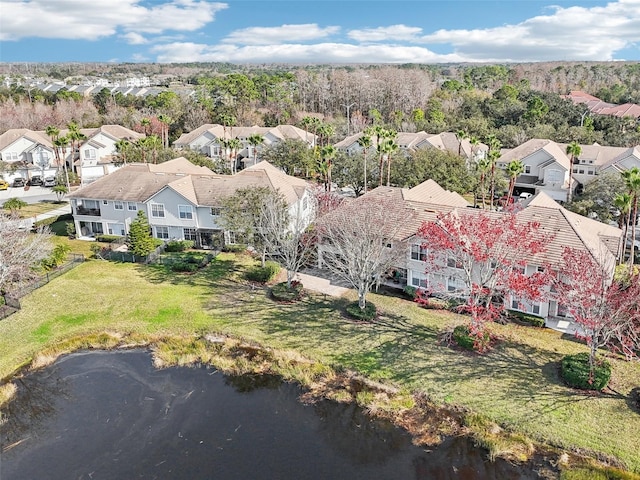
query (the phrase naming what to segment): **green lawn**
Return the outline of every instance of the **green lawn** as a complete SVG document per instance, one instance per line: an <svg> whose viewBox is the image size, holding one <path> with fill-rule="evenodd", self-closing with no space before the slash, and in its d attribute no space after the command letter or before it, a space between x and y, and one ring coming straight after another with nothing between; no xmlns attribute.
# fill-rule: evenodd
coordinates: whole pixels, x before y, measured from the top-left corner
<svg viewBox="0 0 640 480"><path fill-rule="evenodd" d="M563 355L586 350L585 346L573 341L561 339L557 332L513 325L492 327L501 340L492 351L482 356L456 351L438 342L439 333L465 319L449 313L423 309L404 299L373 295L369 297L383 314L373 324L355 323L344 317L340 311L349 300L313 295L296 304L277 304L268 299L264 292L238 280L243 267L242 260L230 254L223 254L208 267L196 275L170 274L163 268L95 261L87 262L26 297L21 311L0 323L0 377L6 377L40 349L72 335L104 331L183 334L216 331L249 339L270 347L295 350L315 360L356 369L372 378L427 393L435 402L461 405L489 417L504 426L556 445L594 450L621 458L633 471L640 472L640 414L630 409L628 395L631 389L640 385L640 362L629 363L613 359L612 390L602 394L586 394L565 387L558 377L558 362Z"/></svg>

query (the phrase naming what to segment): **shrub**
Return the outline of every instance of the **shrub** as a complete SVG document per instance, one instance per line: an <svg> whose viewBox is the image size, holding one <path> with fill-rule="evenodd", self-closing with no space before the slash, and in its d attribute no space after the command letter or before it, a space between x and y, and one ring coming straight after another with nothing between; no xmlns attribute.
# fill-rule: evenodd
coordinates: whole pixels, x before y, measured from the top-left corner
<svg viewBox="0 0 640 480"><path fill-rule="evenodd" d="M73 238L75 238L76 232L75 226L74 222L66 222L65 226L65 230L68 237L72 239Z"/></svg>
<svg viewBox="0 0 640 480"><path fill-rule="evenodd" d="M291 287L287 287L287 282L278 283L271 288L271 294L274 299L278 301L294 301L299 299L302 295L303 290L303 286L301 282L295 281L291 281Z"/></svg>
<svg viewBox="0 0 640 480"><path fill-rule="evenodd" d="M404 287L403 291L406 296L414 301L417 297L417 288L413 286L409 285L408 285Z"/></svg>
<svg viewBox="0 0 640 480"><path fill-rule="evenodd" d="M280 270L280 265L275 262L270 261L266 262L264 267L260 266L255 266L249 269L246 274L246 277L248 280L262 283L266 283L274 278Z"/></svg>
<svg viewBox="0 0 640 480"><path fill-rule="evenodd" d="M38 229L40 227L49 226L56 222L59 218L54 216L55 217L51 217L36 221L33 226L34 231Z"/></svg>
<svg viewBox="0 0 640 480"><path fill-rule="evenodd" d="M114 235L110 235L102 234L96 236L96 241L98 242L107 243L111 243L117 240L120 240L124 237Z"/></svg>
<svg viewBox="0 0 640 480"><path fill-rule="evenodd" d="M603 359L598 359L592 376L590 372L589 361L589 354L586 352L566 356L562 359L561 366L561 376L568 385L576 388L588 390L601 390L608 384L611 374L611 366L609 362Z"/></svg>
<svg viewBox="0 0 640 480"><path fill-rule="evenodd" d="M191 273L197 271L198 269L198 265L194 263L184 262L176 262L170 265L170 267L172 271L179 272L187 272Z"/></svg>
<svg viewBox="0 0 640 480"><path fill-rule="evenodd" d="M347 305L346 310L347 314L351 317L360 320L365 320L367 321L372 320L376 317L377 311L375 306L372 302L367 302L364 309L361 309L358 302L354 302Z"/></svg>
<svg viewBox="0 0 640 480"><path fill-rule="evenodd" d="M441 310L449 309L449 302L439 298L432 297L425 299L423 304L424 308Z"/></svg>
<svg viewBox="0 0 640 480"><path fill-rule="evenodd" d="M545 319L541 317L523 312L512 310L507 310L506 314L509 320L513 320L533 326L538 327L545 327Z"/></svg>
<svg viewBox="0 0 640 480"><path fill-rule="evenodd" d="M182 252L189 249L193 248L195 242L188 240L172 240L167 243L165 250L167 252Z"/></svg>
<svg viewBox="0 0 640 480"><path fill-rule="evenodd" d="M470 350L474 349L475 342L474 338L470 336L468 326L464 325L459 325L454 328L452 337L456 344L465 349Z"/></svg>
<svg viewBox="0 0 640 480"><path fill-rule="evenodd" d="M42 265L45 270L51 270L56 268L61 265L65 262L67 257L71 250L71 248L67 245L61 244L57 244L53 249L50 255L46 259L42 260Z"/></svg>
<svg viewBox="0 0 640 480"><path fill-rule="evenodd" d="M227 244L222 247L222 251L224 252L235 253L240 253L245 251L247 247L245 246L247 245L239 244Z"/></svg>

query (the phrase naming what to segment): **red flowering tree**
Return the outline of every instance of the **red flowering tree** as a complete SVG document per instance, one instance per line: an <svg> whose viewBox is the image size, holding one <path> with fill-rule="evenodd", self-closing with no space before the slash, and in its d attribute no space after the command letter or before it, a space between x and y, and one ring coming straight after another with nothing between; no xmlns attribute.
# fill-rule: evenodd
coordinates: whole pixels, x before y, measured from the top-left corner
<svg viewBox="0 0 640 480"><path fill-rule="evenodd" d="M566 247L563 254L563 263L554 285L555 298L564 305L578 327L575 335L586 342L589 348L589 361L590 375L593 376L597 363L598 348L606 348L624 354L628 359L637 356L640 345L640 275L636 274L622 281L614 280L615 257L605 252L601 252L596 255L590 252Z"/></svg>
<svg viewBox="0 0 640 480"><path fill-rule="evenodd" d="M467 300L460 308L470 315L469 334L474 340L476 350L482 350L486 342L486 324L497 319L505 310L504 297L506 293L527 301L538 301L543 298L550 282L550 269L543 265L532 275L526 275L526 265L534 256L543 252L551 238L541 230L539 223L519 221L515 212L461 211L457 210L439 215L436 221L423 223L417 234L422 240L422 249L426 250L427 273L431 279L429 290L420 294L417 301L428 302L427 294L436 293ZM444 282L436 282L437 277L448 278L449 285L445 288ZM449 288L452 282L456 288Z"/></svg>

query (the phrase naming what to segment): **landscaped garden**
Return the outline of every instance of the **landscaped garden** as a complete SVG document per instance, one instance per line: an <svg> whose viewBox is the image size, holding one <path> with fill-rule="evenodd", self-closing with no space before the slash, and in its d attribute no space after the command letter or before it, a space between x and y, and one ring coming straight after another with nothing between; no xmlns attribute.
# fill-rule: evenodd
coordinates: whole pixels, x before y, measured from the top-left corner
<svg viewBox="0 0 640 480"><path fill-rule="evenodd" d="M249 257L225 252L208 265L188 274L175 272L163 265L147 266L99 261L88 261L22 299L23 309L0 323L0 377L7 378L22 365L28 364L37 352L75 336L105 332L137 338L141 342L168 335L200 337L208 333L225 334L279 350L295 351L307 358L337 368L350 368L369 378L410 391L423 392L434 404L463 407L468 419L479 417L547 444L585 452L596 452L622 461L632 471L640 472L640 414L630 392L640 385L640 364L611 357L612 375L609 387L600 394L568 388L560 378L560 362L565 355L588 351L586 346L551 330L513 324L489 326L497 341L482 355L449 346L441 341L444 333L465 322L465 318L450 312L422 308L414 302L396 297L371 294L371 301L377 308L378 315L373 321L354 321L345 314L346 306L357 299L354 292L341 299L308 292L295 302L275 302L267 292L244 278L247 271L257 263Z"/></svg>

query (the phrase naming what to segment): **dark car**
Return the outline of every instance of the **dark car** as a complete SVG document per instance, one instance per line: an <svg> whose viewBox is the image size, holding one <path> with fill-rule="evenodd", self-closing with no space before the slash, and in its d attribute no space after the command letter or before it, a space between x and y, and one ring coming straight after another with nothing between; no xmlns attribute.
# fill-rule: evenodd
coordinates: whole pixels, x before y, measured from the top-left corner
<svg viewBox="0 0 640 480"><path fill-rule="evenodd" d="M23 178L21 177L16 177L13 181L12 187L23 187L25 186L25 182Z"/></svg>
<svg viewBox="0 0 640 480"><path fill-rule="evenodd" d="M56 185L56 181L55 177L51 176L48 176L44 178L43 185L41 186L48 187L53 187Z"/></svg>
<svg viewBox="0 0 640 480"><path fill-rule="evenodd" d="M34 186L41 186L43 185L43 181L41 176L39 175L33 175L29 181L29 185Z"/></svg>

